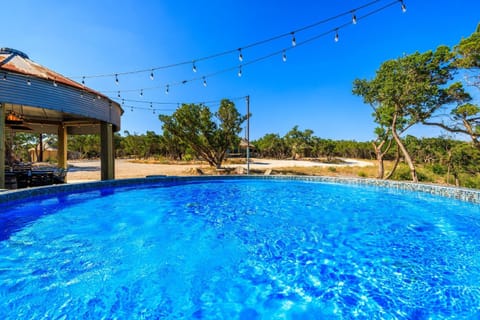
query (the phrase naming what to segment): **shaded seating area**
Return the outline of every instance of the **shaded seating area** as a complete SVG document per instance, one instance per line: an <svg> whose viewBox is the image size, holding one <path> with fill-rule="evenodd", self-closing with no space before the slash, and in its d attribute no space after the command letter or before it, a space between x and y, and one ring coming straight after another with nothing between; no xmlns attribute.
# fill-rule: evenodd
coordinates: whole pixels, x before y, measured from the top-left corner
<svg viewBox="0 0 480 320"><path fill-rule="evenodd" d="M17 164L10 167L6 167L5 174L5 189L19 189L23 188L44 186L56 184L62 184L66 182L67 169L52 167L35 167L28 163L24 164Z"/></svg>
<svg viewBox="0 0 480 320"><path fill-rule="evenodd" d="M0 189L33 187L61 183L65 182L67 163L67 143L69 135L79 135L94 134L100 136L101 180L107 180L114 179L114 132L120 131L120 120L123 110L119 103L85 85L83 81L79 83L41 65L33 61L23 52L9 48L0 48ZM14 137L17 133L48 134L57 136L57 142L55 148L55 155L50 155L58 167L39 168L32 165L28 168L28 163L14 163L13 159L18 159L22 162L19 157L11 157L6 142L9 138ZM30 159L30 161L43 161L42 157L39 159ZM35 147L32 152L37 152Z"/></svg>

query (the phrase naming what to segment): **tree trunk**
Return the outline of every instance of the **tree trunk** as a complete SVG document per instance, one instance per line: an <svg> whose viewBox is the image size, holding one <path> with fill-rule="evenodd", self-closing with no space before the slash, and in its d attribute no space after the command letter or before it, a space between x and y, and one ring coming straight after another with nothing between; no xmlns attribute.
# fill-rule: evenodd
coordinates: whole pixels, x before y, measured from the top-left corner
<svg viewBox="0 0 480 320"><path fill-rule="evenodd" d="M381 149L385 142L385 140L384 140L377 146L373 141L372 144L374 148L378 164L377 179L383 179L384 177L384 163L383 159L384 153L382 153Z"/></svg>
<svg viewBox="0 0 480 320"><path fill-rule="evenodd" d="M413 182L417 183L418 179L415 167L411 158L406 148L402 142L397 132L396 131L396 119L397 115L395 113L393 118L392 125L392 134L405 159L406 162L409 167L412 179Z"/></svg>
<svg viewBox="0 0 480 320"><path fill-rule="evenodd" d="M384 178L387 180L391 178L397 167L400 161L400 155L399 148L397 145L397 148L395 162L391 170L387 176Z"/></svg>

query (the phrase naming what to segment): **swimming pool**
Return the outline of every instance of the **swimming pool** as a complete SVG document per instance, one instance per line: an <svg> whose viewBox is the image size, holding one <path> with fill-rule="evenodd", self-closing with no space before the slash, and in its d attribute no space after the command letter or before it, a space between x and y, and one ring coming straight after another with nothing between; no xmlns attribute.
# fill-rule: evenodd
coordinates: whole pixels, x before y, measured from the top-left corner
<svg viewBox="0 0 480 320"><path fill-rule="evenodd" d="M277 319L401 319L472 318L480 316L480 210L478 205L419 192L372 186L318 182L314 179L213 179L161 179L115 187L105 186L77 192L57 192L0 204L0 315L2 319L35 318L122 318Z"/></svg>

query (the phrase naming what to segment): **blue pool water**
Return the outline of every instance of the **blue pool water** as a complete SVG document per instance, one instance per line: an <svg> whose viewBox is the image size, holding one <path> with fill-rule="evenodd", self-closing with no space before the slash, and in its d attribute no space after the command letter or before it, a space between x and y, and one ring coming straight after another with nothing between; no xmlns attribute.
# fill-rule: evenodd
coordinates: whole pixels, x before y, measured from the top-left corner
<svg viewBox="0 0 480 320"><path fill-rule="evenodd" d="M279 180L234 179L175 182L102 189L85 192L44 197L0 206L0 319L7 319L250 319L417 319L480 318L480 210L478 205L425 194L362 186Z"/></svg>

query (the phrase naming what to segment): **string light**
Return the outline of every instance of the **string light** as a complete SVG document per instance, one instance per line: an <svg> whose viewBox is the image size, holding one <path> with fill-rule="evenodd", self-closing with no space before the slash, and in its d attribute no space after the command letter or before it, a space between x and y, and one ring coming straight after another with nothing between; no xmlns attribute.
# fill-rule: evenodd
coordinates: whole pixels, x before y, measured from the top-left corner
<svg viewBox="0 0 480 320"><path fill-rule="evenodd" d="M125 99L122 99L122 105L126 104L125 103Z"/></svg>
<svg viewBox="0 0 480 320"><path fill-rule="evenodd" d="M165 94L169 94L169 85L166 85Z"/></svg>
<svg viewBox="0 0 480 320"><path fill-rule="evenodd" d="M118 74L115 74L115 82L118 86L119 83L118 76Z"/></svg>
<svg viewBox="0 0 480 320"><path fill-rule="evenodd" d="M3 78L4 81L8 80L7 79L7 73L4 73Z"/></svg>
<svg viewBox="0 0 480 320"><path fill-rule="evenodd" d="M195 61L193 61L192 66L192 70L195 74L197 71L197 67L196 69Z"/></svg>
<svg viewBox="0 0 480 320"><path fill-rule="evenodd" d="M55 79L53 79L53 86L56 87L57 87L57 84Z"/></svg>
<svg viewBox="0 0 480 320"><path fill-rule="evenodd" d="M135 111L134 110L133 105L131 108L131 112Z"/></svg>
<svg viewBox="0 0 480 320"><path fill-rule="evenodd" d="M143 96L143 89L141 89L140 92L140 96Z"/></svg>
<svg viewBox="0 0 480 320"><path fill-rule="evenodd" d="M207 87L207 82L205 76L203 78L203 86L206 87Z"/></svg>
<svg viewBox="0 0 480 320"><path fill-rule="evenodd" d="M315 35L298 43L296 41L295 32L300 32L312 27L314 25L310 25L276 37L275 39L286 36L292 36L292 45L298 46L310 43L322 37L327 36L333 32L335 33L335 42L339 42L339 30L353 24L353 16L355 16L356 21L366 18L385 10L387 8L397 5L399 1L403 4L403 0L395 0L392 1L379 8L370 11L360 16L356 16L357 11L378 2L383 0L375 0L370 3L331 18L315 23L315 25L336 19L344 15L349 15L352 19L346 23L337 25L336 28ZM290 48L284 48L268 54L254 59L239 65L231 67L195 78L175 82L171 82L167 85L175 86L189 82L200 81L206 82L206 78L211 77L237 69L237 76L242 77L243 70L241 70L244 66L260 62L274 56L282 55L282 60L285 60L286 56L286 51ZM234 51L243 56L242 50L271 41L271 39L267 39L246 46L238 47ZM220 53L214 55L189 61L188 63L196 65L196 62L200 60L215 58L226 53ZM160 68L176 66L180 64L176 64L157 68L151 68L143 71L150 71L152 72ZM154 86L156 87L142 88L142 90L149 90L162 88L164 86ZM115 73L116 76L126 74L136 73L142 71L134 71L136 72ZM139 88L136 89L122 90L122 92L138 92ZM99 76L89 76L93 77L108 76L106 75L101 75ZM168 95L169 88L164 92ZM228 53L232 53L231 49ZM115 93L116 91L109 91ZM108 91L101 91L104 92L110 92Z"/></svg>
<svg viewBox="0 0 480 320"><path fill-rule="evenodd" d="M120 92L121 91L118 91L117 96L119 99L121 97Z"/></svg>
<svg viewBox="0 0 480 320"><path fill-rule="evenodd" d="M287 61L287 57L286 52L287 51L283 50L282 57L283 62L286 62Z"/></svg>
<svg viewBox="0 0 480 320"><path fill-rule="evenodd" d="M262 45L290 35L292 39L292 47L297 45L295 37L295 33L301 32L338 19L346 15L351 15L354 13L372 6L384 0L372 0L365 4L347 11L327 18L288 32L255 42L241 47L244 49ZM153 68L144 69L110 74L105 74L91 75L87 76L83 75L82 79L86 78L109 77L117 75L124 75L147 72L151 72L157 70L175 67L186 64L191 63L192 60L188 60L182 62L174 63ZM358 18L360 19L366 17L378 12L382 11L388 7L392 6L400 1L402 4L402 8L406 9L403 0L392 0L392 2L377 9L372 9L372 11ZM238 50L238 46L236 49L219 52L193 60L194 61L200 61L218 58L218 57L232 53ZM79 76L70 76L70 78L79 78ZM345 25L340 26L344 27Z"/></svg>
<svg viewBox="0 0 480 320"><path fill-rule="evenodd" d="M29 85L30 87L31 83L30 79L27 79L27 85Z"/></svg>
<svg viewBox="0 0 480 320"><path fill-rule="evenodd" d="M403 0L400 0L401 4L401 9L404 14L407 10L406 6Z"/></svg>
<svg viewBox="0 0 480 320"><path fill-rule="evenodd" d="M152 68L150 75L150 79L153 80L154 80L154 73Z"/></svg>
<svg viewBox="0 0 480 320"><path fill-rule="evenodd" d="M83 89L80 95L81 98L85 97L84 96L84 92Z"/></svg>
<svg viewBox="0 0 480 320"><path fill-rule="evenodd" d="M352 15L352 22L354 25L357 24L357 18L355 12L353 12Z"/></svg>
<svg viewBox="0 0 480 320"><path fill-rule="evenodd" d="M150 104L150 108L153 108L153 105L151 101Z"/></svg>
<svg viewBox="0 0 480 320"><path fill-rule="evenodd" d="M241 63L243 61L243 57L242 50L241 48L238 49L239 53L238 58Z"/></svg>
<svg viewBox="0 0 480 320"><path fill-rule="evenodd" d="M82 85L85 85L85 76L83 76L82 79Z"/></svg>

